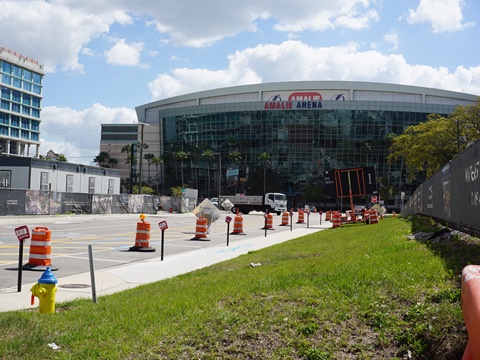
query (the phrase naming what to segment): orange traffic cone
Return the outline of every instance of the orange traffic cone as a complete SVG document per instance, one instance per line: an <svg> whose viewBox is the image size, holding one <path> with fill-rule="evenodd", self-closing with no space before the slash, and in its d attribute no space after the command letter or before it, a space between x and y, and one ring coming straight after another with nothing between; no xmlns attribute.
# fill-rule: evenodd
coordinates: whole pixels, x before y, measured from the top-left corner
<svg viewBox="0 0 480 360"><path fill-rule="evenodd" d="M199 217L196 222L196 226L195 237L190 240L209 240L211 239L207 239L207 232L208 230L207 219L203 217Z"/></svg>

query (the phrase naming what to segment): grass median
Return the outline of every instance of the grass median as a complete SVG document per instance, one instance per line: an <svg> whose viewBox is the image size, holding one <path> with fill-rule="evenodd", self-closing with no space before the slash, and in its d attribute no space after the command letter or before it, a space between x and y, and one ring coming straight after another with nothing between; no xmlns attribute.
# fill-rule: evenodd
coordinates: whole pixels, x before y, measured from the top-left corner
<svg viewBox="0 0 480 360"><path fill-rule="evenodd" d="M0 312L0 358L5 359L308 359L461 359L467 340L460 305L460 276L462 267L480 257L476 239L456 239L435 243L406 239L410 232L431 229L434 224L428 219L389 218L372 225L352 224L302 237L177 277L100 298L96 305L86 299L57 304L57 313L45 315L30 311ZM48 343L56 343L60 348L52 351Z"/></svg>

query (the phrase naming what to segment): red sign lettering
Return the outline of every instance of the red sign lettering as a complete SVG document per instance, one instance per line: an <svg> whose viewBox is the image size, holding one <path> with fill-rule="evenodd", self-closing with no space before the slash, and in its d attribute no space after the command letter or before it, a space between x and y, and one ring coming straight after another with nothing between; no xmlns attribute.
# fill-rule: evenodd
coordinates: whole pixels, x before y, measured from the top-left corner
<svg viewBox="0 0 480 360"><path fill-rule="evenodd" d="M295 92L290 94L288 100L291 101L304 101L302 100L309 101L319 101L323 100L321 94L317 92Z"/></svg>

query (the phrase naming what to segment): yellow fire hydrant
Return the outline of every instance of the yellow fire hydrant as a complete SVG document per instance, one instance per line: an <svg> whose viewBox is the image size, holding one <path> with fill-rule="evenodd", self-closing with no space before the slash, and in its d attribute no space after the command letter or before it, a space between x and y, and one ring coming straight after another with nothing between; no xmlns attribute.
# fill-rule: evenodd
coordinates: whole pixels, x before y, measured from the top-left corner
<svg viewBox="0 0 480 360"><path fill-rule="evenodd" d="M37 284L33 285L31 289L32 294L31 297L31 305L34 305L34 296L38 297L40 302L39 309L40 313L44 314L47 313L55 313L55 300L57 289L56 285L58 281L53 274L48 266L45 271L39 279Z"/></svg>

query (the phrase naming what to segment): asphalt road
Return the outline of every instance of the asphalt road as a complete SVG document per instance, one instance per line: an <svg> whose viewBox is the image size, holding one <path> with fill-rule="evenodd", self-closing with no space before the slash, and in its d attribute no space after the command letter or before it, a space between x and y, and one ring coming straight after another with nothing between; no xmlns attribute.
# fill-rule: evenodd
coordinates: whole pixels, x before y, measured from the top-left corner
<svg viewBox="0 0 480 360"><path fill-rule="evenodd" d="M35 227L47 227L51 232L52 267L59 268L54 273L57 278L88 272L89 266L88 245L92 245L95 270L103 269L161 256L161 241L162 235L158 223L165 221L169 227L164 232L164 258L177 253L196 250L205 247L227 243L227 225L226 216L232 217L228 233L232 233L234 216L230 213L223 213L221 218L212 225L206 240L195 240L196 217L192 214L174 214L160 212L156 215L147 215L145 220L151 224L150 245L156 251L152 252L129 251L130 247L134 246L137 224L140 220L138 214L118 215L74 215L0 217L0 289L17 287L19 276L19 254L20 244L13 229L23 225L28 226L30 234ZM265 236L263 212L243 215L243 230L246 235L228 235L229 244L234 245L236 239ZM281 231L290 231L290 226L280 226L281 216L273 215L273 230L267 230L266 236L272 236ZM22 284L36 282L41 275L41 271L22 270ZM305 224L296 224L297 215L293 214L293 227L307 227L314 227L313 222L319 222L319 214L311 214L310 218L305 217ZM22 265L29 262L29 250L30 240L25 240Z"/></svg>

